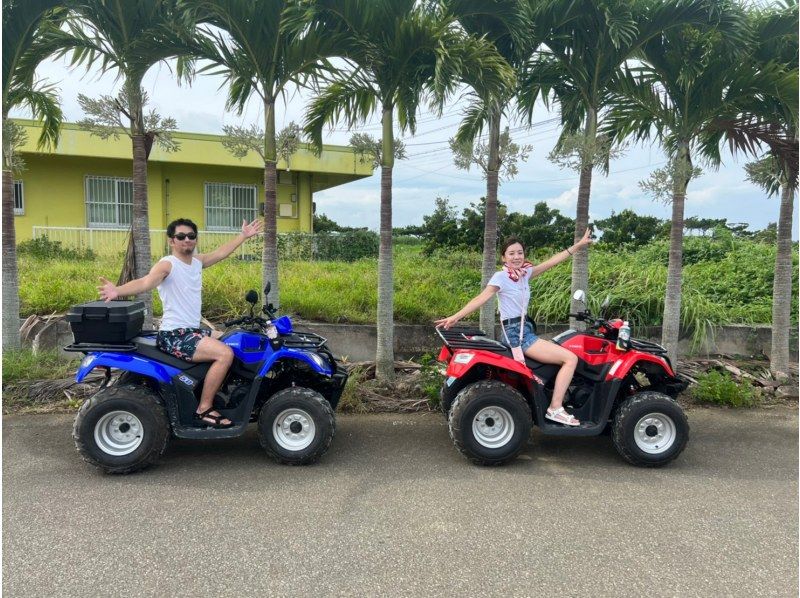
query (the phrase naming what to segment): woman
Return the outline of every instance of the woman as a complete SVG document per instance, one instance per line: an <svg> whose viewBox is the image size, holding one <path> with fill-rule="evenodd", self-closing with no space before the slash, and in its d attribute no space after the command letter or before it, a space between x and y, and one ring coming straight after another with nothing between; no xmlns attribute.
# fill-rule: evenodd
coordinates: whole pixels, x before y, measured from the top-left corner
<svg viewBox="0 0 800 598"><path fill-rule="evenodd" d="M545 416L549 420L569 426L577 426L581 423L563 408L564 397L577 365L578 359L576 355L554 343L539 338L534 334L531 322L525 317L530 297L529 280L568 259L580 248L592 244L588 227L581 240L536 266L526 261L524 255L525 248L517 237L509 237L502 246L503 269L493 275L485 289L452 316L436 321L436 325L448 329L464 317L477 310L493 296L497 295L504 341L512 350L520 347L525 356L541 363L560 365L560 370L556 377L552 399Z"/></svg>

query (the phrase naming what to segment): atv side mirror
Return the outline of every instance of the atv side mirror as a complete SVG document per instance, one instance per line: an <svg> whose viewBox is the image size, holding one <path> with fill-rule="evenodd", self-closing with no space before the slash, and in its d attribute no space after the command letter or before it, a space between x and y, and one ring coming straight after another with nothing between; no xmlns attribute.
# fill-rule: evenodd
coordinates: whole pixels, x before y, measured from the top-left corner
<svg viewBox="0 0 800 598"><path fill-rule="evenodd" d="M254 290L249 290L246 294L245 298L246 302L251 303L249 304L255 305L258 301L258 295L256 291Z"/></svg>
<svg viewBox="0 0 800 598"><path fill-rule="evenodd" d="M271 282L269 281L267 281L265 286L264 289L264 293L265 299L269 293L271 289Z"/></svg>
<svg viewBox="0 0 800 598"><path fill-rule="evenodd" d="M601 313L605 312L605 310L609 307L610 303L610 295L606 295L606 296L601 305L600 308Z"/></svg>
<svg viewBox="0 0 800 598"><path fill-rule="evenodd" d="M580 302L585 304L586 298L585 292L583 290L579 289L577 290L576 290L573 296L573 299Z"/></svg>

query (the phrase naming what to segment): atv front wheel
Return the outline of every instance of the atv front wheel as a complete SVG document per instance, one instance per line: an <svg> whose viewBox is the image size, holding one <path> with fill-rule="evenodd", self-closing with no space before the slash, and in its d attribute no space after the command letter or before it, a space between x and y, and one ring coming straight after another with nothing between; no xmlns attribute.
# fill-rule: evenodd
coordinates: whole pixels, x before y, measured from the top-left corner
<svg viewBox="0 0 800 598"><path fill-rule="evenodd" d="M141 470L155 463L164 454L170 438L170 430L166 411L153 391L143 385L114 385L100 390L82 405L74 421L73 436L78 451L85 461L111 474L126 474Z"/></svg>
<svg viewBox="0 0 800 598"><path fill-rule="evenodd" d="M627 399L620 405L613 423L612 437L615 448L626 461L637 466L654 467L662 466L676 458L684 449L687 443L689 434L689 426L687 418L681 407L670 397L659 392L647 391L638 393Z"/></svg>
<svg viewBox="0 0 800 598"><path fill-rule="evenodd" d="M271 458L279 463L293 465L311 464L319 460L329 447L335 432L334 412L329 403L318 393L307 388L292 387L280 391L270 398L261 410L258 420L259 439L261 444Z"/></svg>
<svg viewBox="0 0 800 598"><path fill-rule="evenodd" d="M516 458L524 448L530 435L532 422L530 408L521 394L511 387L501 382L491 380L476 382L466 387L458 394L451 407L449 417L449 430L451 438L459 451L474 463L481 465L499 465L504 464Z"/></svg>

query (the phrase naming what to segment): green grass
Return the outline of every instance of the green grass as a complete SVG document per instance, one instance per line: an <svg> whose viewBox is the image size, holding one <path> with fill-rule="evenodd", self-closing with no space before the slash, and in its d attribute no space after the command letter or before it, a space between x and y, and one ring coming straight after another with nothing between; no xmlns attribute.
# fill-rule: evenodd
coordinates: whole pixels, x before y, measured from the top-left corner
<svg viewBox="0 0 800 598"><path fill-rule="evenodd" d="M76 362L60 358L57 351L43 351L34 355L31 350L21 350L19 351L4 351L2 358L3 371L2 378L4 385L26 380L53 379L66 378L73 374L76 368Z"/></svg>
<svg viewBox="0 0 800 598"><path fill-rule="evenodd" d="M683 324L701 336L713 325L725 323L769 323L771 319L772 273L775 247L742 240L730 247L703 247L713 241L690 239L692 262L685 265L682 302ZM377 300L377 258L366 258L351 262L282 262L280 268L282 310L312 321L374 323ZM431 256L422 256L420 245L402 244L395 247L395 318L398 323L426 324L456 311L480 291L480 254L471 252L438 252ZM590 305L595 311L607 293L611 298L610 315L626 318L635 326L661 324L666 278L666 245L655 243L635 252L593 249L590 254ZM98 258L92 260L43 259L20 256L20 288L22 316L65 312L71 305L95 299L98 275L115 280L121 268L121 258ZM244 311L246 289L260 289L261 263L231 259L204 272L203 314L216 322ZM569 309L571 266L567 261L532 281L531 312L540 323L564 323ZM792 313L798 314L796 265ZM162 313L160 303L155 293L155 315Z"/></svg>

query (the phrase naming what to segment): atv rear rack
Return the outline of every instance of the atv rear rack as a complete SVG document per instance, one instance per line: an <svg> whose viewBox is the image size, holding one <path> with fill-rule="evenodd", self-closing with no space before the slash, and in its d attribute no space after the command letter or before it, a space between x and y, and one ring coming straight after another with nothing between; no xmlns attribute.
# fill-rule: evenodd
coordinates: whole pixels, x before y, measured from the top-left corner
<svg viewBox="0 0 800 598"><path fill-rule="evenodd" d="M473 326L455 326L446 330L437 326L436 331L442 339L447 347L454 350L459 349L469 349L486 350L494 352L503 353L507 352L508 348L503 344L498 341L486 337L484 332Z"/></svg>
<svg viewBox="0 0 800 598"><path fill-rule="evenodd" d="M64 351L69 352L84 352L82 353L107 351L116 352L132 352L137 350L137 346L132 343L117 344L91 343L73 343L63 348Z"/></svg>

